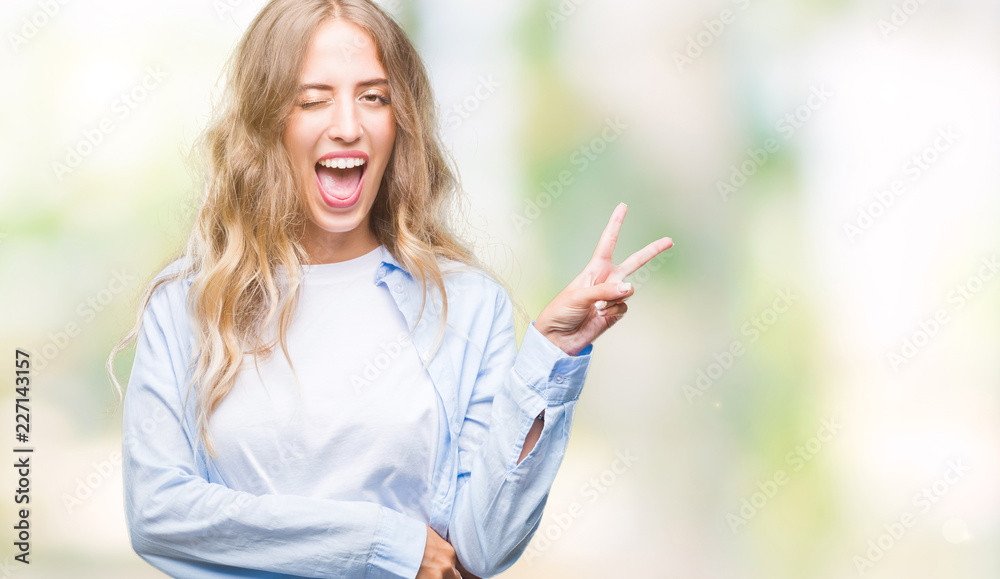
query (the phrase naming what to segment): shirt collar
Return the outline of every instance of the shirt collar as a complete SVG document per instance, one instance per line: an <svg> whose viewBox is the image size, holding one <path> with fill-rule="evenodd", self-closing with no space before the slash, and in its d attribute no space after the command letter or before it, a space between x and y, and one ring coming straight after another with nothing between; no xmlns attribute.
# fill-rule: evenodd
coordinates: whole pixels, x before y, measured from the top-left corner
<svg viewBox="0 0 1000 579"><path fill-rule="evenodd" d="M382 256L379 268L376 270L375 283L379 283L384 278L394 269L397 269L405 273L409 276L411 275L406 269L392 254L384 245L380 245L380 249Z"/></svg>

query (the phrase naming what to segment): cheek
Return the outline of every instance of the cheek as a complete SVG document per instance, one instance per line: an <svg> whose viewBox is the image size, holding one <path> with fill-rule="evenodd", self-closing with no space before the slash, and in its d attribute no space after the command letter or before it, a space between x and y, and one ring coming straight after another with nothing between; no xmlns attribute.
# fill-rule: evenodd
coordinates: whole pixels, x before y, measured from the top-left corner
<svg viewBox="0 0 1000 579"><path fill-rule="evenodd" d="M382 132L381 146L385 155L389 155L392 151L395 145L396 129L395 123L390 117L389 121L384 125Z"/></svg>
<svg viewBox="0 0 1000 579"><path fill-rule="evenodd" d="M296 166L302 166L311 165L311 160L314 147L316 141L315 134L315 129L305 120L299 118L294 121L290 121L287 126L285 131L283 140L286 148L288 150L293 161Z"/></svg>
<svg viewBox="0 0 1000 579"><path fill-rule="evenodd" d="M395 139L396 129L396 123L391 111L387 110L377 110L369 112L364 122L364 128L371 138L374 146L379 149L391 149Z"/></svg>

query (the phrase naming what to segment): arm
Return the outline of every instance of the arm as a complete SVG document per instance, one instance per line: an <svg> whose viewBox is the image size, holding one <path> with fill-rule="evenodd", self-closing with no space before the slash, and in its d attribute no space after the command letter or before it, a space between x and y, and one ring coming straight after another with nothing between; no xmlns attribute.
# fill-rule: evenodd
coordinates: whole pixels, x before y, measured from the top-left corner
<svg viewBox="0 0 1000 579"><path fill-rule="evenodd" d="M588 344L577 356L569 356L540 334L532 322L527 331L519 353L516 348L511 301L506 292L498 288L494 322L485 348L483 364L476 379L471 400L459 438L459 468L456 501L449 527L449 538L464 569L482 577L491 577L508 568L524 551L538 527L546 500L567 446L575 405L583 386L593 346ZM540 430L536 441L530 440L529 433L533 427ZM543 409L544 421L534 420Z"/></svg>
<svg viewBox="0 0 1000 579"><path fill-rule="evenodd" d="M456 501L448 531L462 567L485 578L506 570L521 555L537 529L547 497L566 448L575 406L586 376L595 339L617 322L628 309L624 301L633 294L632 286L621 281L674 243L667 237L655 240L617 266L611 260L627 207L621 202L616 208L587 267L531 322L518 353L515 347L510 298L502 289L498 291L496 313L459 439L459 466ZM535 418L543 409L545 413L539 431Z"/></svg>
<svg viewBox="0 0 1000 579"><path fill-rule="evenodd" d="M264 577L285 576L413 579L418 571L427 538L427 525L371 502L326 500L287 495L255 495L208 482L197 467L192 429L186 421L181 388L187 361L174 328L181 327L183 299L167 300L168 292L157 290L144 312L124 404L123 419L123 469L126 517L132 548L147 562L174 577ZM187 404L194 404L193 391Z"/></svg>

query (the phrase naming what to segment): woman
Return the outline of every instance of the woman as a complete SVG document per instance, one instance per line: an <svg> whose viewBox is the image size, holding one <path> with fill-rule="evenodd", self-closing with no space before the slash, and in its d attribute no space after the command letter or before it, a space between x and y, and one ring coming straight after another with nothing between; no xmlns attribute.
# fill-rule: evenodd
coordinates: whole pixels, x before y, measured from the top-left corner
<svg viewBox="0 0 1000 579"><path fill-rule="evenodd" d="M123 405L123 456L126 515L133 549L152 565L175 577L379 577L433 579L496 575L516 561L536 531L565 446L596 338L624 315L632 288L620 281L672 244L664 237L615 266L611 258L626 206L618 205L589 265L530 325L517 352L509 292L445 226L456 182L439 146L430 85L420 57L397 24L368 0L272 0L248 28L231 62L226 106L205 133L206 195L185 252L154 279L144 295L136 324L110 354L108 372L117 351L136 338L136 353Z"/></svg>

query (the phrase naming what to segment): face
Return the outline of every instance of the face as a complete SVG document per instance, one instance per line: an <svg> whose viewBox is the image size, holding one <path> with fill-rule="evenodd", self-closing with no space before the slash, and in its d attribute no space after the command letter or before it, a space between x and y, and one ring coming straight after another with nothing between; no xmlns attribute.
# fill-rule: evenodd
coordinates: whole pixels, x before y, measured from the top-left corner
<svg viewBox="0 0 1000 579"><path fill-rule="evenodd" d="M375 248L378 244L368 226L369 212L378 192L382 176L393 149L395 134L395 123L388 97L387 75L377 58L374 42L366 32L355 24L338 20L328 20L318 28L308 47L300 76L297 99L287 120L283 141L299 176L308 213L304 245L315 263L332 262L359 256Z"/></svg>

